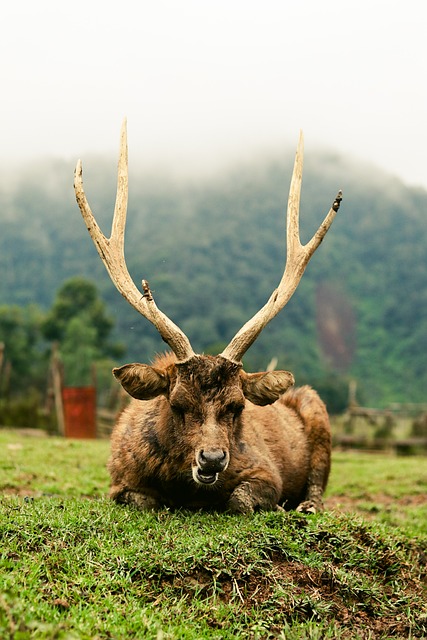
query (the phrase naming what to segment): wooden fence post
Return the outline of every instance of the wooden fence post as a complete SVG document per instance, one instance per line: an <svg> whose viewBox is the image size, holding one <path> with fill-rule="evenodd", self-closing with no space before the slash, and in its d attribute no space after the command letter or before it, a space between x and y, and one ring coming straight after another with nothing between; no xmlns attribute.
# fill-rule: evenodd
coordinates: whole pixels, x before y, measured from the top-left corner
<svg viewBox="0 0 427 640"><path fill-rule="evenodd" d="M51 363L52 379L56 413L57 417L58 431L61 436L65 436L65 426L63 405L62 396L62 376L61 365L58 352L58 344L55 342L52 346L52 354Z"/></svg>

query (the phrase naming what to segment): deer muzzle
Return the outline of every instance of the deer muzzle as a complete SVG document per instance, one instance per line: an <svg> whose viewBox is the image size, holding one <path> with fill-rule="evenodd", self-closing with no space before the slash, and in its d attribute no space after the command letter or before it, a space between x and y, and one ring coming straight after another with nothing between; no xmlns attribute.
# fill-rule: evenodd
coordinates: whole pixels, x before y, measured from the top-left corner
<svg viewBox="0 0 427 640"><path fill-rule="evenodd" d="M222 449L205 450L201 449L196 453L196 464L192 467L193 479L197 484L208 485L214 485L218 479L220 473L224 471L228 467L229 461L229 452Z"/></svg>

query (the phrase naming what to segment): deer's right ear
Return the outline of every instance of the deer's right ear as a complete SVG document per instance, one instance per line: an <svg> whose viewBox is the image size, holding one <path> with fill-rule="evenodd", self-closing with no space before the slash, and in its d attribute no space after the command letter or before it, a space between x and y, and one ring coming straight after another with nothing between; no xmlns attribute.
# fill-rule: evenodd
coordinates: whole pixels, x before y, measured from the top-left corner
<svg viewBox="0 0 427 640"><path fill-rule="evenodd" d="M274 403L287 389L293 385L295 381L293 374L287 371L281 371L251 373L247 373L241 370L241 376L243 392L246 398L256 405L263 406Z"/></svg>
<svg viewBox="0 0 427 640"><path fill-rule="evenodd" d="M125 390L133 397L139 400L149 400L167 392L169 385L169 379L167 374L161 370L147 365L136 363L123 365L122 367L113 369L113 374L119 381Z"/></svg>

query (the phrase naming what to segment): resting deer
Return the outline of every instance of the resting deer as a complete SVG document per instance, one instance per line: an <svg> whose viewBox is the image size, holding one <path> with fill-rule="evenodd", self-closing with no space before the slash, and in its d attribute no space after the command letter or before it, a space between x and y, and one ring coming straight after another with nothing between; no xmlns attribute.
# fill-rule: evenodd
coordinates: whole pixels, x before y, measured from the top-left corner
<svg viewBox="0 0 427 640"><path fill-rule="evenodd" d="M112 434L111 455L108 466L111 477L110 497L117 502L130 504L142 509L169 507L225 509L236 513L250 513L258 509L271 510L296 508L304 513L322 510L322 496L327 483L330 468L331 440L329 421L325 405L310 387L293 388L294 376L288 371L244 372L241 362L242 357L264 328L286 304L294 292L312 255L326 234L339 208L342 196L339 192L329 212L313 237L305 246L301 244L299 234L299 210L303 157L303 140L300 134L289 195L287 218L287 257L284 272L278 287L263 307L240 329L222 353L214 357L195 353L186 335L157 307L147 280L142 280L142 292L137 288L129 275L124 258L124 233L127 207L128 185L126 120L121 131L117 194L111 237L105 238L95 220L83 190L81 161L77 165L75 175L76 198L91 237L112 280L125 299L155 326L172 352L155 360L152 366L135 363L113 369L113 374L134 399L119 417Z"/></svg>

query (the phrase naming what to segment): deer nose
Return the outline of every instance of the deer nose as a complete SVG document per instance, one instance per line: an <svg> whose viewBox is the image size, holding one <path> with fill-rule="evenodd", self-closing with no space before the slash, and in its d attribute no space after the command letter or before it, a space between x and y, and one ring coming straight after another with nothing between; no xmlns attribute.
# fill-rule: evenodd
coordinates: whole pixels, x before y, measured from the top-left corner
<svg viewBox="0 0 427 640"><path fill-rule="evenodd" d="M221 449L217 449L209 451L200 450L198 457L198 464L200 469L205 473L217 473L224 470L228 463L228 453Z"/></svg>

